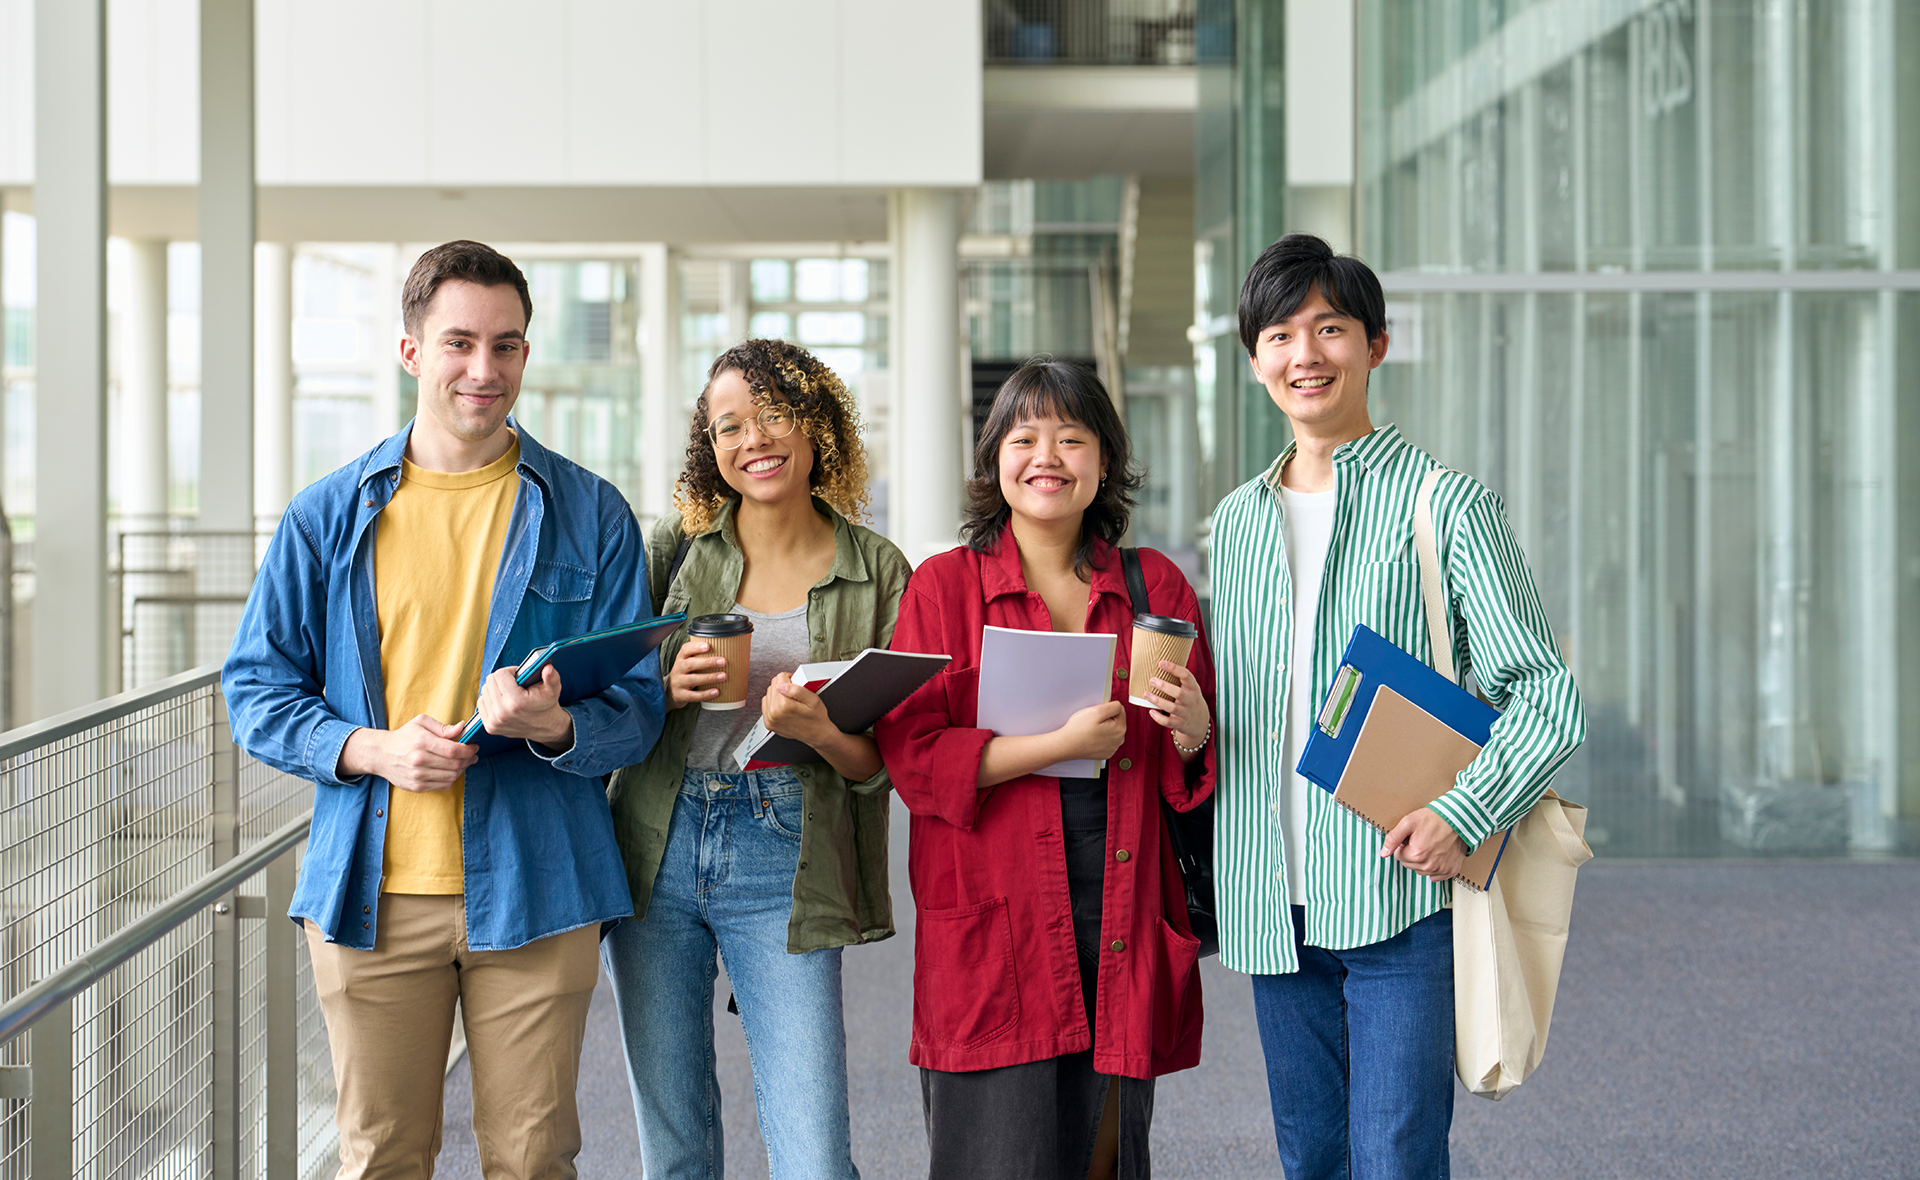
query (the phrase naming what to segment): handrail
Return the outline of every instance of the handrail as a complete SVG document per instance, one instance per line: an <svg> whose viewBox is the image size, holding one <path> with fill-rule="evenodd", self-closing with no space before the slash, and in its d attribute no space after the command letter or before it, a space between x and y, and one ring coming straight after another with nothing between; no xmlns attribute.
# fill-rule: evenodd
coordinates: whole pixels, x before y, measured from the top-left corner
<svg viewBox="0 0 1920 1180"><path fill-rule="evenodd" d="M311 809L239 856L207 873L163 904L103 941L97 947L0 1006L0 1045L20 1034L54 1007L76 996L219 897L256 874L305 839L313 821ZM205 671L193 671L128 697L142 696L188 677L206 675Z"/></svg>
<svg viewBox="0 0 1920 1180"><path fill-rule="evenodd" d="M12 758L56 741L189 693L200 688L218 685L221 666L209 664L183 672L145 687L124 693L0 734L0 760Z"/></svg>

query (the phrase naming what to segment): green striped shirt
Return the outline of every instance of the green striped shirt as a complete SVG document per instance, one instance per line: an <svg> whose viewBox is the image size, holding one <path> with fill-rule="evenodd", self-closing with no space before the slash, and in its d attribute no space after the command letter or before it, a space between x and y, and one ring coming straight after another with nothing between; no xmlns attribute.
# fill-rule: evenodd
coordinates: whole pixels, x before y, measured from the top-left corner
<svg viewBox="0 0 1920 1180"><path fill-rule="evenodd" d="M1215 856L1223 965L1248 974L1296 971L1281 823L1282 752L1289 691L1308 691L1315 706L1323 700L1354 627L1363 623L1412 654L1432 661L1412 532L1414 499L1422 476L1439 464L1388 425L1339 447L1334 454L1337 505L1306 677L1291 675L1291 581L1284 547L1279 478L1292 446L1265 473L1232 491L1214 512L1211 553L1212 625L1217 678L1219 760ZM1487 746L1433 806L1471 847L1525 815L1584 737L1584 717L1572 676L1559 652L1531 575L1496 496L1464 473L1449 472L1434 489L1433 512L1454 626L1457 663L1501 711ZM1305 839L1306 943L1339 950L1383 941L1447 904L1450 890L1379 854L1382 835L1317 789L1310 789Z"/></svg>

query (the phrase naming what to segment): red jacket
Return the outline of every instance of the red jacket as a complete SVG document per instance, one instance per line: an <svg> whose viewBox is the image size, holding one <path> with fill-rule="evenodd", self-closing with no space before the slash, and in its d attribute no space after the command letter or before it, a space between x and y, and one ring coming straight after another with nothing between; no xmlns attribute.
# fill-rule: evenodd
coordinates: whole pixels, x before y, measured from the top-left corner
<svg viewBox="0 0 1920 1180"><path fill-rule="evenodd" d="M1214 744L1184 767L1166 730L1129 703L1125 743L1109 761L1108 851L1096 1010L1097 1038L1087 1028L1072 930L1057 779L1031 775L979 790L975 779L989 730L974 728L982 625L1049 631L1049 615L1039 594L1027 589L1010 529L991 555L958 548L920 564L906 587L892 641L894 649L952 654L953 664L884 719L875 733L893 785L911 812L909 872L917 912L911 1063L948 1072L978 1071L1094 1049L1099 1072L1144 1078L1192 1067L1200 1060L1202 1012L1197 942L1191 937L1180 878L1164 832L1160 799L1185 812L1203 801L1214 785ZM1118 556L1097 541L1086 630L1119 635L1112 699L1126 699L1132 611ZM1199 621L1197 599L1179 569L1153 549L1140 551L1152 612ZM1204 635L1188 659L1212 708L1213 671Z"/></svg>

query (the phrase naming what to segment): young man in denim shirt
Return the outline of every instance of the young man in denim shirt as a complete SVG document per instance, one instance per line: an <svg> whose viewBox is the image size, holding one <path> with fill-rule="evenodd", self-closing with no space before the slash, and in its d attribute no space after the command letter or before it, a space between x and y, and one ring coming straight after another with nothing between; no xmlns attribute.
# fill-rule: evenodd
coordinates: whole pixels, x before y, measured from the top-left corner
<svg viewBox="0 0 1920 1180"><path fill-rule="evenodd" d="M402 365L418 380L419 414L408 428L301 492L285 512L257 578L222 678L236 742L263 762L316 783L313 830L290 914L306 931L337 1078L343 1178L430 1175L440 1139L442 1086L456 1000L460 1000L473 1073L475 1139L488 1178L572 1177L580 1137L574 1091L602 924L633 913L600 776L643 759L661 731L664 693L654 657L602 693L562 707L555 670L523 690L512 669L532 648L557 638L635 621L650 615L642 537L626 502L611 485L542 447L509 418L526 364L531 300L520 268L485 245L460 240L429 250L414 267L403 293ZM458 738L476 703L488 732L514 744L486 757Z"/></svg>

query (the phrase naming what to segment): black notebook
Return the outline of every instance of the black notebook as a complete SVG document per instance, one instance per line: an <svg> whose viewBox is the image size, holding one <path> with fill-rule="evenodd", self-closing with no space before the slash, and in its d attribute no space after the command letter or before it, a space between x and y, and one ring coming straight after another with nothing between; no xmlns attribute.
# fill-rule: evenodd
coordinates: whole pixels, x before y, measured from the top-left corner
<svg viewBox="0 0 1920 1180"><path fill-rule="evenodd" d="M794 681L819 695L832 721L844 733L863 733L950 663L950 656L868 648L851 661L824 662L801 665L794 675ZM735 765L751 770L770 766L824 761L807 743L773 734L761 719L733 752Z"/></svg>

